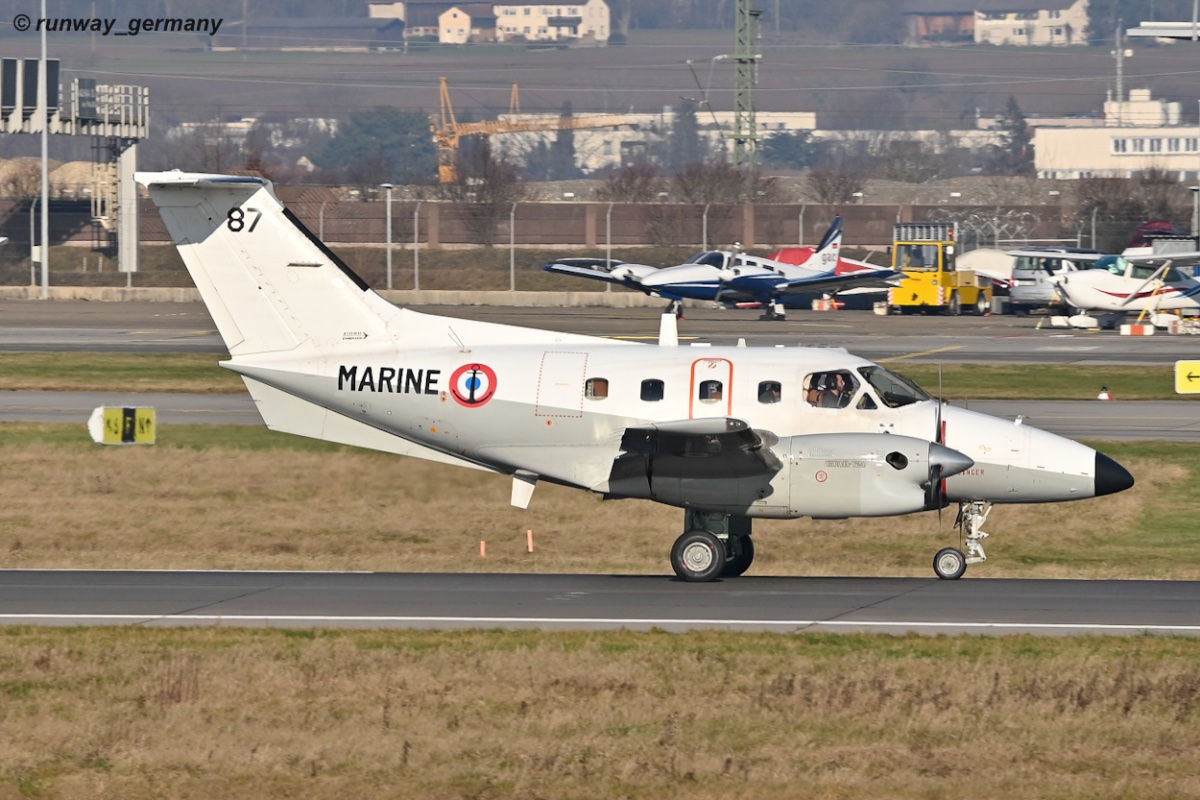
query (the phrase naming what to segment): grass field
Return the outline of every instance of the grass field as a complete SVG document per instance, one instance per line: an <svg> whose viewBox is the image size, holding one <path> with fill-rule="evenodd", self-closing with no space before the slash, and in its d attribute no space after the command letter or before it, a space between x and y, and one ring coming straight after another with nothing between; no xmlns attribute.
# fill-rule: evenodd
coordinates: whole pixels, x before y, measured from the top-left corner
<svg viewBox="0 0 1200 800"><path fill-rule="evenodd" d="M81 426L0 424L0 454L6 467L0 498L0 566L59 568L322 569L341 570L669 573L667 550L681 529L681 511L645 501L606 501L576 490L540 484L528 512L509 506L510 480L500 476L336 446L244 426L188 426L159 429L159 444L151 448L103 448L92 445ZM1075 503L997 507L989 520L989 564L972 568L972 575L996 577L1165 578L1200 579L1200 534L1193 522L1200 511L1200 497L1190 490L1200 475L1200 450L1191 445L1159 443L1101 444L1102 448L1133 471L1138 485L1125 493ZM759 521L754 528L759 550L752 574L928 576L933 551L957 542L952 514L926 513L884 520L812 521ZM535 531L535 553L526 553L526 530ZM488 540L488 558L479 558L479 540ZM595 531L605 531L605 547L596 548Z"/></svg>
<svg viewBox="0 0 1200 800"><path fill-rule="evenodd" d="M178 798L400 798L690 798L952 798L967 793L974 798L1193 798L1200 795L1200 672L1194 640L1155 638L961 638L693 633L331 632L242 630L44 629L0 628L0 710L5 732L0 748L0 797L145 799Z"/></svg>

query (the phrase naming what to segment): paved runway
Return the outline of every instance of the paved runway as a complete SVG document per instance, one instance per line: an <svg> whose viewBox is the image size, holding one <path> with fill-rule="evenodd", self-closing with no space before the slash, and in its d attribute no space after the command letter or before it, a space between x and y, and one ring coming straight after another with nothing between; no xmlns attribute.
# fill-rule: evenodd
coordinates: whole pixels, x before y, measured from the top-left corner
<svg viewBox="0 0 1200 800"><path fill-rule="evenodd" d="M923 579L742 577L709 584L688 584L666 576L462 574L0 571L0 623L63 625L96 624L159 626L210 625L289 627L454 628L527 628L547 630L687 630L712 629L790 633L810 631L914 633L1032 633L1052 635L1155 633L1200 636L1200 582L1020 580L967 579L951 582Z"/></svg>

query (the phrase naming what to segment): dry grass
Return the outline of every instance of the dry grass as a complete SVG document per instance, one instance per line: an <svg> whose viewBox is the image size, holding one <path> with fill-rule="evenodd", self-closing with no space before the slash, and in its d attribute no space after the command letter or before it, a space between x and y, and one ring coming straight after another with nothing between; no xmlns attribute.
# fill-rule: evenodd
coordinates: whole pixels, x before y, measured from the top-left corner
<svg viewBox="0 0 1200 800"><path fill-rule="evenodd" d="M1157 638L903 637L849 635L348 631L0 627L0 798L312 798L692 798L951 798L964 790L979 798L1186 798L1200 796L1200 675L1194 640ZM244 429L166 429L155 448L99 448L67 426L1 425L0 447L6 475L0 489L0 567L236 568L663 573L681 513L646 502L606 503L580 492L541 485L528 512L511 509L504 478ZM1199 459L1186 446L1123 446L1113 454L1132 467L1140 484L1123 495L1061 506L1000 508L990 525L992 561L974 575L1200 578L1200 558L1189 494ZM928 576L931 552L952 540L949 520L927 514L894 519L760 524L755 574L875 574ZM527 527L536 531L537 551L523 552ZM490 542L486 561L478 556L478 539Z"/></svg>
<svg viewBox="0 0 1200 800"><path fill-rule="evenodd" d="M509 506L510 482L502 477L386 455L310 444L294 437L230 428L188 428L195 440L211 437L208 448L172 446L177 430L160 431L160 445L153 448L98 448L70 430L73 443L19 443L19 431L35 436L56 426L8 426L0 429L11 434L3 451L6 477L0 489L0 566L52 568L192 568L415 571L512 571L552 573L667 573L667 551L681 529L682 512L645 501L606 501L578 491L540 484L528 512ZM1140 481L1131 492L1071 504L997 507L988 524L990 562L972 572L993 577L1200 578L1200 543L1192 523L1196 511L1181 490L1194 480L1187 447L1162 446L1157 461L1119 454ZM819 521L759 521L755 527L758 555L751 574L929 576L932 552L957 541L951 511L877 520ZM535 531L535 553L526 553L526 529ZM488 541L487 559L479 557L479 540Z"/></svg>
<svg viewBox="0 0 1200 800"><path fill-rule="evenodd" d="M1194 756L1200 747L1200 671L1192 641L1160 639L974 639L647 633L419 632L315 633L276 631L15 628L0 633L1 695L0 798L394 798L852 798L951 798L968 788L973 798L1180 798L1200 795Z"/></svg>

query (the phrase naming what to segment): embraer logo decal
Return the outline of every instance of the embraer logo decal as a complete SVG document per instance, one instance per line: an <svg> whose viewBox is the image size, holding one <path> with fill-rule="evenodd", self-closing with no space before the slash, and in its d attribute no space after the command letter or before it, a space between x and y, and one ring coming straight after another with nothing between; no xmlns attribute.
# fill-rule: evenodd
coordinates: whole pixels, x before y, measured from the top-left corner
<svg viewBox="0 0 1200 800"><path fill-rule="evenodd" d="M340 365L338 376L338 390L348 390L354 392L371 392L437 394L440 369L417 370L388 367L364 367L360 373L358 365L350 366Z"/></svg>
<svg viewBox="0 0 1200 800"><path fill-rule="evenodd" d="M479 407L487 403L495 392L497 384L496 373L489 367L478 362L460 367L452 373L450 384L450 392L456 402L466 407Z"/></svg>

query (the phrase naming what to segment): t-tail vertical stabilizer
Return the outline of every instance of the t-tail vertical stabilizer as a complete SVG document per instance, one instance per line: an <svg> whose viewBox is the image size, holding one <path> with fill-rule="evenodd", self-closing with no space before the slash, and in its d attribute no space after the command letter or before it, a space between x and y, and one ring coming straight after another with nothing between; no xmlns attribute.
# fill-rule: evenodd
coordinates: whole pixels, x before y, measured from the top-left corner
<svg viewBox="0 0 1200 800"><path fill-rule="evenodd" d="M270 182L261 178L172 172L137 173L137 180L147 187L233 358L258 354L286 352L309 357L336 351L340 343L362 344L364 339L386 342L389 323L401 312L369 289L366 283L305 228L275 196Z"/></svg>

